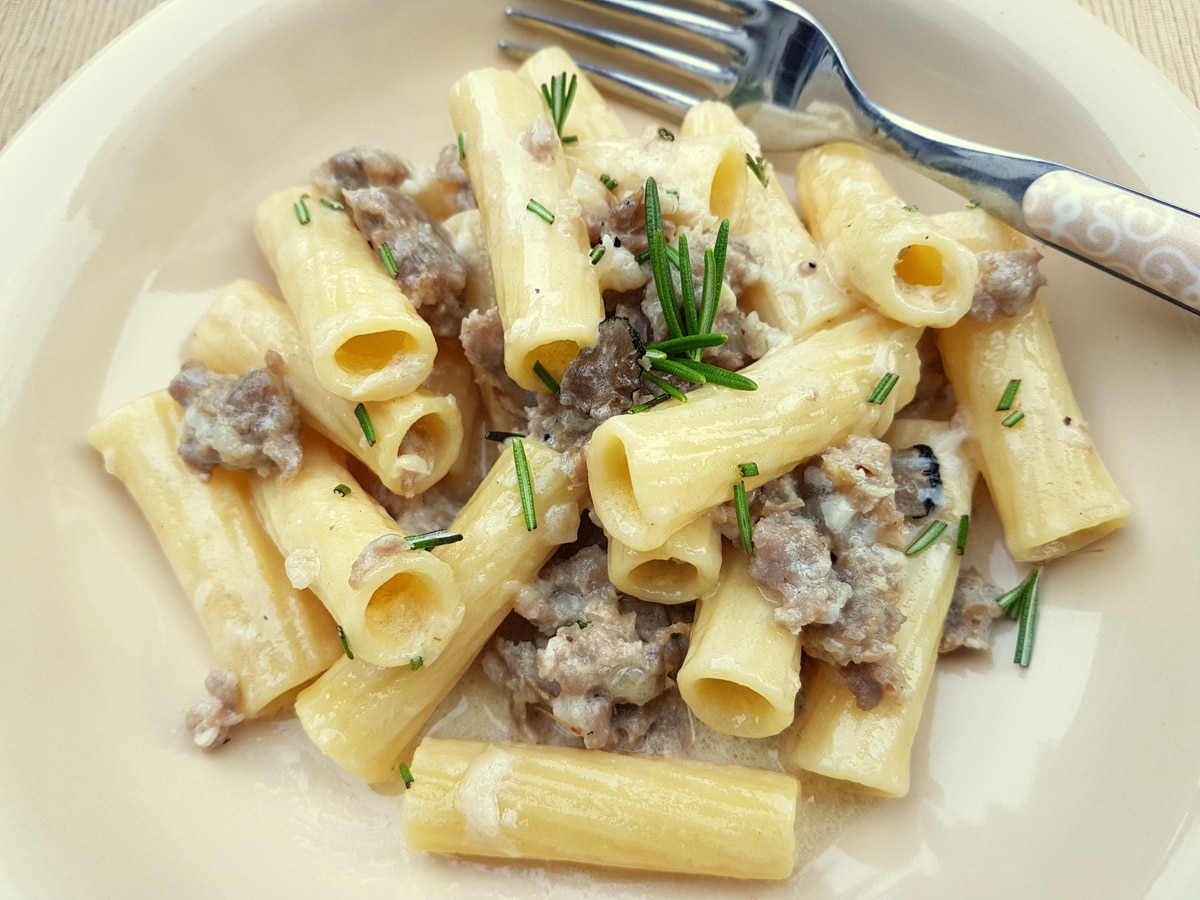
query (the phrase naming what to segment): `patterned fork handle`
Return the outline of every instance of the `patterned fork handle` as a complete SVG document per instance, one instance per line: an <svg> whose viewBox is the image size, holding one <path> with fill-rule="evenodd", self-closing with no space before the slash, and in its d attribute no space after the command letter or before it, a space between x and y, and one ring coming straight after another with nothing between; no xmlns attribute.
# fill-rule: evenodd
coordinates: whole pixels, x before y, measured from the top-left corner
<svg viewBox="0 0 1200 900"><path fill-rule="evenodd" d="M1195 312L1200 312L1200 219L1195 214L1075 171L1061 170L1044 173L1028 187L1021 205L1027 229L1035 236L1071 254L1103 266L1115 274L1154 291Z"/></svg>

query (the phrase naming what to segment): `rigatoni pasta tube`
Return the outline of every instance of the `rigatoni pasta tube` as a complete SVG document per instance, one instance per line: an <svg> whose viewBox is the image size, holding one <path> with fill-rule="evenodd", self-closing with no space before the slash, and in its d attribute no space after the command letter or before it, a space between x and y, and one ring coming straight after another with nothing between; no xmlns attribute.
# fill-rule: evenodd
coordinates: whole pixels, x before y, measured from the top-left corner
<svg viewBox="0 0 1200 900"><path fill-rule="evenodd" d="M412 849L436 852L549 860L656 871L761 879L787 879L796 861L794 831L799 785L794 777L760 769L648 756L630 756L574 748L425 738L418 748L411 766L413 781L405 796L405 842Z"/></svg>
<svg viewBox="0 0 1200 900"><path fill-rule="evenodd" d="M462 619L464 608L451 568L424 550L412 550L393 519L356 483L331 446L320 436L308 433L303 440L304 461L300 472L288 481L272 476L251 481L251 496L259 517L284 556L293 583L306 580L340 625L355 656L381 666L408 665L418 658L430 663L439 656Z"/></svg>
<svg viewBox="0 0 1200 900"><path fill-rule="evenodd" d="M386 400L415 390L430 372L437 349L432 331L394 280L346 212L330 208L307 195L302 187L273 193L259 205L254 221L257 241L276 276L284 299L293 310L319 382L331 393L352 400ZM297 206L302 203L305 212L298 215Z"/></svg>
<svg viewBox="0 0 1200 900"><path fill-rule="evenodd" d="M740 463L756 462L760 475L745 480L750 489L772 479L850 433L883 433L895 412L912 398L918 378L917 331L869 312L798 342L773 349L741 372L758 383L758 390L743 392L707 383L690 393L686 403L670 401L644 413L611 417L594 431L587 453L589 480L594 507L608 533L637 551L653 549L686 523L731 498ZM874 389L888 372L900 377L882 405L867 402Z"/></svg>
<svg viewBox="0 0 1200 900"><path fill-rule="evenodd" d="M776 605L749 574L749 556L738 546L725 544L720 581L715 591L699 599L686 657L677 677L680 694L695 716L717 732L749 738L762 738L780 733L793 722L796 696L800 686L800 638L775 622Z"/></svg>
<svg viewBox="0 0 1200 900"><path fill-rule="evenodd" d="M576 91L563 126L562 134L581 141L626 136L628 132L621 119L567 52L558 47L551 46L538 51L523 62L517 72L540 90L542 84L550 85L552 79L564 74L568 84L573 76L576 80Z"/></svg>
<svg viewBox="0 0 1200 900"><path fill-rule="evenodd" d="M505 331L505 371L525 389L546 389L533 367L539 362L556 379L580 350L597 342L597 327L605 314L598 282L590 262L588 237L570 188L571 176L541 94L530 82L514 73L487 68L468 73L451 87L450 112L455 129L462 133L466 151L466 166L482 217L495 281L497 305ZM552 221L531 208L544 207Z"/></svg>
<svg viewBox="0 0 1200 900"><path fill-rule="evenodd" d="M797 772L803 770L858 783L889 797L903 797L909 790L911 752L937 658L942 632L961 563L954 538L961 515L969 515L976 472L963 430L945 423L916 420L897 420L885 437L897 449L924 443L932 449L939 465L943 498L928 519L948 523L942 538L918 554L905 558L897 607L907 618L895 636L895 662L911 691L907 698L888 697L872 710L861 710L841 675L832 667L822 663L806 684L807 699L783 758L786 770Z"/></svg>
<svg viewBox="0 0 1200 900"><path fill-rule="evenodd" d="M961 409L968 410L970 426L980 448L982 470L1003 527L1007 549L1017 561L1045 560L1071 552L1116 530L1126 522L1131 510L1105 466L1075 398L1054 341L1044 303L1039 297L1024 314L983 322L969 317L937 337L944 367ZM1011 379L1021 381L1011 412L995 410ZM1006 426L1003 421L1016 411L1024 415L1014 424Z"/></svg>
<svg viewBox="0 0 1200 900"><path fill-rule="evenodd" d="M796 189L802 211L812 233L823 245L826 259L879 313L914 326L947 327L963 316L971 305L978 268L974 254L952 239L931 220L896 196L863 147L839 143L811 149L800 156L796 169Z"/></svg>
<svg viewBox="0 0 1200 900"><path fill-rule="evenodd" d="M248 718L267 713L290 701L294 690L312 680L343 654L332 618L312 592L293 588L286 577L283 559L254 514L244 473L216 467L208 480L187 465L178 453L182 411L164 390L126 404L90 428L87 439L103 456L106 470L122 481L146 518L207 634L219 664L238 675L242 711Z"/></svg>
<svg viewBox="0 0 1200 900"><path fill-rule="evenodd" d="M286 365L288 381L307 423L363 462L388 489L404 497L418 494L442 478L456 461L462 443L463 431L460 410L453 397L421 388L393 400L363 402L363 408L375 431L376 441L370 445L355 412L356 402L330 394L320 385L293 318L286 306L253 281L239 280L221 290L194 329L187 351L215 371L240 374L252 366L261 366L268 350L280 354Z"/></svg>
<svg viewBox="0 0 1200 900"><path fill-rule="evenodd" d="M746 177L741 202L731 221L731 233L749 244L752 254L761 263L761 276L746 285L739 298L739 305L748 311L755 311L763 321L799 339L856 310L859 305L832 279L820 249L799 218L796 209L766 162L762 178ZM763 160L758 141L728 104L707 100L692 107L683 118L682 135L731 135L737 138L744 159Z"/></svg>
<svg viewBox="0 0 1200 900"><path fill-rule="evenodd" d="M666 139L651 130L644 137L598 140L566 145L565 150L573 171L583 171L597 179L604 175L616 181L622 190L638 188L650 177L654 177L664 193L669 190L673 199L664 203L664 215L680 224L709 224L723 218L733 219L739 215L749 175L741 145L733 135L723 134Z"/></svg>
<svg viewBox="0 0 1200 900"><path fill-rule="evenodd" d="M650 550L636 551L610 536L608 543L608 578L618 590L643 600L666 604L678 604L692 601L712 591L718 583L721 565L721 537L709 516L701 516L670 535L664 543Z"/></svg>
<svg viewBox="0 0 1200 900"><path fill-rule="evenodd" d="M451 526L464 540L435 548L431 554L452 569L468 608L462 624L437 662L413 670L409 667L380 668L358 660L340 660L297 698L296 711L302 725L316 745L342 768L372 783L396 777L396 770L436 707L457 683L509 612L520 585L530 582L558 547L575 539L586 490L573 483L560 455L536 442L526 442L526 452L532 476L539 523L531 532L525 527L511 448L507 447Z"/></svg>

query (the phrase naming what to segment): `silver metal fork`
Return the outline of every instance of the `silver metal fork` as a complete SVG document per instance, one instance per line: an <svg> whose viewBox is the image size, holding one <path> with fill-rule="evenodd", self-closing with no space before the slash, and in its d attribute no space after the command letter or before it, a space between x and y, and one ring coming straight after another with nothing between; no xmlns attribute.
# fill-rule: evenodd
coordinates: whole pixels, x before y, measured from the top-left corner
<svg viewBox="0 0 1200 900"><path fill-rule="evenodd" d="M982 207L1020 231L1200 315L1200 215L1060 164L984 146L926 127L879 107L864 94L831 36L808 12L786 0L703 0L704 5L739 24L647 0L567 0L613 25L603 28L568 18L506 8L509 19L578 42L600 55L626 61L695 87L693 93L615 66L582 66L606 85L654 110L679 115L700 100L715 99L729 103L769 151L801 150L835 141L853 141L895 156ZM706 56L632 34L624 25L642 33L646 24L676 43L702 47ZM520 58L533 49L501 40L503 50Z"/></svg>

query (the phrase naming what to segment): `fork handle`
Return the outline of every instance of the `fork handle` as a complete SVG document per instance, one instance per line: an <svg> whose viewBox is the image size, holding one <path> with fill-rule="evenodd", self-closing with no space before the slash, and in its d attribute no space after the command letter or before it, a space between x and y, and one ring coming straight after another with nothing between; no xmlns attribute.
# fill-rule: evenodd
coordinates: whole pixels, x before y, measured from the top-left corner
<svg viewBox="0 0 1200 900"><path fill-rule="evenodd" d="M1021 205L1027 231L1035 237L1196 312L1200 312L1200 216L1123 187L1068 169L1058 169L1039 176L1025 191Z"/></svg>

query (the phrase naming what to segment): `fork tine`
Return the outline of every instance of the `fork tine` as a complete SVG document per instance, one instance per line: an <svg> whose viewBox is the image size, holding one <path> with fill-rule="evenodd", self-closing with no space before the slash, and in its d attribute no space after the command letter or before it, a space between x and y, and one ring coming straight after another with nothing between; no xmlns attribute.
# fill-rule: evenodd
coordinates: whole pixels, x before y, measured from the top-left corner
<svg viewBox="0 0 1200 900"><path fill-rule="evenodd" d="M627 98L637 105L676 119L702 99L686 92L628 73L607 69L584 62L576 61L579 67L614 93ZM523 60L536 53L538 48L501 39L499 46L502 51L513 58Z"/></svg>
<svg viewBox="0 0 1200 900"><path fill-rule="evenodd" d="M510 7L504 12L513 20L545 31L647 61L673 74L692 78L706 85L716 96L724 96L736 81L735 73L729 68L700 57L635 37L569 20L518 10ZM611 71L607 73L610 79L616 75Z"/></svg>
<svg viewBox="0 0 1200 900"><path fill-rule="evenodd" d="M740 57L742 53L742 42L738 39L745 36L741 29L704 15L646 0L568 0L575 5L604 14L614 14L639 23L650 23L656 26L684 32L689 38L698 39L717 52L731 53ZM716 0L717 5L723 7L728 5L721 0Z"/></svg>

